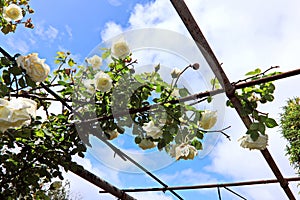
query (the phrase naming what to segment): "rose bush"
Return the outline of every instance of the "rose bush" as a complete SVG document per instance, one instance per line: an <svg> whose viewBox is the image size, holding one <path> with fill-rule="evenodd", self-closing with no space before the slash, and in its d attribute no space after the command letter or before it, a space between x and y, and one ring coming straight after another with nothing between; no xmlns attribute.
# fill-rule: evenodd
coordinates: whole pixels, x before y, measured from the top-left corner
<svg viewBox="0 0 300 200"><path fill-rule="evenodd" d="M130 51L129 46L126 41L116 41L109 49L105 49L102 55L94 55L86 60L88 66L80 66L70 57L71 53L57 52L55 63L59 66L53 72L53 77L49 76L49 66L45 64L45 60L38 58L37 53L16 57L1 57L1 63L0 98L6 98L11 100L2 99L0 103L0 125L3 124L0 147L3 152L8 152L0 156L4 171L0 170L0 185L5 194L13 199L21 194L26 196L36 194L40 190L39 185L46 183L57 177L62 178L60 165L66 170L81 167L71 161L74 154L83 157L87 146L91 146L90 139L91 134L101 140L112 140L123 135L124 131L132 133L135 142L139 148L145 150L154 148L165 151L177 160L194 159L202 148L202 141L207 133L212 132L217 120L217 111L198 110L194 105L201 102L197 100L192 103L188 103L178 100L191 94L186 88L179 87L177 83L182 74L188 69L195 70L199 69L199 64L189 65L184 69L171 71L172 80L170 84L161 78L159 65L154 66L152 71L136 74L135 69L136 61ZM242 147L261 149L267 145L267 137L264 133L264 126L272 127L276 125L273 120L267 116L260 115L252 108L251 113L255 119L248 131L249 136L243 138ZM261 98L266 98L271 99L270 93L274 90L272 84L266 84L260 92L264 92ZM51 113L49 106L55 101L63 105L60 114ZM253 94L243 93L243 107L246 111L248 101L258 98L253 98ZM34 120L34 113L35 109L44 110L44 118L37 116ZM106 68L101 68L102 59L111 61ZM14 102L17 98L22 102L10 107L10 101ZM21 148L21 152L13 152L15 145ZM44 82L38 85L34 82ZM9 176L3 171L10 172ZM29 103L34 100L35 105ZM215 130L224 134L222 130ZM213 84L213 88L217 85Z"/></svg>

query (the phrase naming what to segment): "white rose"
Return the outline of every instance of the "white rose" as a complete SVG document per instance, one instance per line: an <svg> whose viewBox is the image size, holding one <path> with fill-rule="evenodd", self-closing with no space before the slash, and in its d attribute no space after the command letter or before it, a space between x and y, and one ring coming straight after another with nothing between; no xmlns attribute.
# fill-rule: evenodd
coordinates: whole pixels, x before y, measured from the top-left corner
<svg viewBox="0 0 300 200"><path fill-rule="evenodd" d="M90 94L94 94L95 93L94 82L94 81L89 79L85 79L82 81L84 86L85 86L87 90Z"/></svg>
<svg viewBox="0 0 300 200"><path fill-rule="evenodd" d="M116 58L123 59L130 54L130 49L126 41L122 40L120 40L112 44L111 51L112 56Z"/></svg>
<svg viewBox="0 0 300 200"><path fill-rule="evenodd" d="M142 148L144 150L154 148L156 146L155 143L150 140L146 139L142 139L142 141L138 144L140 148Z"/></svg>
<svg viewBox="0 0 300 200"><path fill-rule="evenodd" d="M201 118L199 122L200 127L207 130L208 129L212 128L215 125L217 121L217 111L213 111L205 110L202 114Z"/></svg>
<svg viewBox="0 0 300 200"><path fill-rule="evenodd" d="M118 137L119 133L116 128L115 130L111 131L106 131L106 132L109 136L109 138L107 139L111 140L116 139L114 138Z"/></svg>
<svg viewBox="0 0 300 200"><path fill-rule="evenodd" d="M174 88L172 92L171 91L171 96L178 98L180 97L179 89L178 88Z"/></svg>
<svg viewBox="0 0 300 200"><path fill-rule="evenodd" d="M240 141L241 141L240 146L244 148L249 148L250 150L255 149L262 150L266 149L266 147L268 144L268 135L264 134L266 135L259 134L259 136L257 140L255 141L254 142L249 134L248 134L237 140Z"/></svg>
<svg viewBox="0 0 300 200"><path fill-rule="evenodd" d="M96 89L100 91L105 92L111 89L112 87L112 80L109 75L101 71L99 72L95 75L95 77L94 84Z"/></svg>
<svg viewBox="0 0 300 200"><path fill-rule="evenodd" d="M17 64L26 71L26 73L33 81L38 82L43 82L47 77L50 71L50 67L46 64L44 63L46 59L42 59L38 58L38 54L36 53L32 53L26 56L18 56L17 59Z"/></svg>
<svg viewBox="0 0 300 200"><path fill-rule="evenodd" d="M146 131L147 136L149 136L153 138L153 139L157 139L162 136L162 132L160 128L156 126L155 126L153 121L151 121L147 123L144 123L143 127L142 127L144 131Z"/></svg>
<svg viewBox="0 0 300 200"><path fill-rule="evenodd" d="M22 19L23 18L22 11L22 10L18 5L14 4L10 4L9 6L5 7L4 6L3 13L3 18L7 21L13 21L11 20L17 21Z"/></svg>
<svg viewBox="0 0 300 200"><path fill-rule="evenodd" d="M102 64L102 58L97 55L95 55L91 57L86 59L87 63L91 65L92 65L93 70L94 69L98 69Z"/></svg>
<svg viewBox="0 0 300 200"><path fill-rule="evenodd" d="M173 145L171 150L170 152L171 156L176 158L176 160L183 159L185 160L190 159L194 159L194 158L198 153L197 149L193 146L185 143L183 143L179 145Z"/></svg>
<svg viewBox="0 0 300 200"><path fill-rule="evenodd" d="M179 74L180 76L181 70L177 68L174 68L171 72L172 79L173 78L178 78Z"/></svg>
<svg viewBox="0 0 300 200"><path fill-rule="evenodd" d="M8 101L4 99L0 99L0 131L4 132L5 131L10 128L16 128L26 124L30 124L31 117L35 118L36 116L37 103L34 101L29 99L23 98L16 98L18 99L13 99L10 101Z"/></svg>

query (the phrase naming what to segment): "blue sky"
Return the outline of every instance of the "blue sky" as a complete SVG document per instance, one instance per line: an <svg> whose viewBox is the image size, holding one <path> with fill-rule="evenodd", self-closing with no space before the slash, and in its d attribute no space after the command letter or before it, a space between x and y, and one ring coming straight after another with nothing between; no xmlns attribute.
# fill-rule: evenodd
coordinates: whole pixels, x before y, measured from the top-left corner
<svg viewBox="0 0 300 200"><path fill-rule="evenodd" d="M54 57L57 50L70 50L79 63L103 40L107 40L122 32L139 28L156 28L165 29L189 36L170 2L166 0L133 0L129 2L123 0L83 1L59 0L43 1L32 0L31 5L36 11L32 18L36 27L33 31L19 27L15 34L0 37L1 46L12 54L18 53L25 54L38 51L41 57L47 59L47 63L54 69ZM265 69L273 65L281 65L281 71L287 71L298 68L299 64L300 41L299 36L300 26L298 10L300 3L295 0L284 2L277 0L268 0L263 2L256 0L249 2L231 0L224 2L220 0L215 1L201 0L197 1L185 0L211 45L229 78L233 81L241 79L245 73L258 67ZM228 109L218 104L225 116L220 117L220 127L233 126L227 132L232 138L231 142L222 137L217 142L212 151L203 158L198 157L191 161L172 162L165 167L157 169L153 172L170 186L181 185L192 185L264 179L275 178L259 152L242 149L237 141L246 130L234 110ZM128 173L129 164L120 162L119 170L113 169L104 162L94 157L94 152L87 154L86 159L74 158L91 171L120 188L151 187L160 186L149 177L141 173ZM295 90L290 85L299 84L299 77L294 77L276 82L275 102L261 108L278 120L281 108L287 99L299 95L299 90ZM269 149L284 176L294 176L295 172L289 164L284 151L286 142L281 138L279 129L266 131L269 135ZM282 190L276 183L271 185L237 187L232 189L248 199L286 199ZM66 173L65 177L71 181L71 191L74 196L78 195L86 199L116 199L109 195L98 194L99 189L70 173ZM216 188L207 190L177 191L185 199L218 199ZM166 200L177 199L169 193L154 192L140 194L131 194L139 199L161 199ZM222 189L222 199L237 199L239 198ZM147 153L138 153L139 161L147 163ZM289 183L296 195L297 193L296 183ZM124 138L119 137L114 143L121 142ZM107 160L112 160L112 156L107 156ZM197 89L197 81L193 86Z"/></svg>

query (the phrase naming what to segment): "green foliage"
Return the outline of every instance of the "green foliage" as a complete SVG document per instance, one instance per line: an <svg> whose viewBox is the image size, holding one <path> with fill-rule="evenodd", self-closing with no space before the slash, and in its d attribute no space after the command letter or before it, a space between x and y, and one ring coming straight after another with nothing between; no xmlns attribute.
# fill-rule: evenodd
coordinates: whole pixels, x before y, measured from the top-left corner
<svg viewBox="0 0 300 200"><path fill-rule="evenodd" d="M289 143L286 148L287 156L288 154L291 163L295 168L298 172L300 175L300 100L299 98L296 98L288 100L287 105L283 107L284 112L281 115L281 119L280 124L283 136Z"/></svg>
<svg viewBox="0 0 300 200"><path fill-rule="evenodd" d="M258 85L247 87L240 89L236 92L236 96L240 99L242 105L243 111L242 115L247 115L251 117L252 123L249 129L245 134L250 134L252 139L256 141L260 133L264 135L266 128L273 128L279 125L277 123L273 118L269 117L268 113L259 112L258 108L259 104L264 104L268 102L272 102L274 99L273 95L275 90L275 86L272 82L263 83ZM267 77L278 73L278 72L267 74L261 72L261 69L258 68L245 74L247 76L251 76L246 79L241 81L251 80L255 80L259 78ZM226 103L226 106L233 107L229 99Z"/></svg>
<svg viewBox="0 0 300 200"><path fill-rule="evenodd" d="M61 114L49 114L48 109L51 102L45 98L45 92L36 87L36 83L31 80L21 68L17 67L16 62L11 61L4 57L0 58L1 63L0 74L1 74L0 85L1 90L0 97L12 98L15 96L20 96L33 99L38 103L38 107L43 107L47 114L47 117L43 119L38 117L29 124L16 129L10 129L4 132L0 133L0 161L1 165L0 176L0 199L16 199L21 196L27 199L47 199L46 191L43 191L42 185L49 183L52 179L57 177L63 179L60 165L67 171L72 168L81 167L71 161L73 155L84 156L83 152L87 149L79 137L75 126L71 123L72 117L70 112L66 110L62 110ZM67 69L62 69L57 83L65 88L59 94L64 98L68 98L70 94L71 75L67 73ZM75 65L70 58L67 65ZM51 88L50 82L48 83Z"/></svg>

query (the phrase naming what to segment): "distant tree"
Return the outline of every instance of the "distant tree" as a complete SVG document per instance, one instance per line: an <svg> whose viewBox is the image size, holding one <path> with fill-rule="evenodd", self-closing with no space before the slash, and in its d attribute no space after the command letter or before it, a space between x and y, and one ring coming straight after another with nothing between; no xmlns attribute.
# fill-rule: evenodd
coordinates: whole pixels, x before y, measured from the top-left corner
<svg viewBox="0 0 300 200"><path fill-rule="evenodd" d="M281 114L281 124L282 134L284 138L288 140L289 144L286 147L286 151L291 163L295 168L298 172L300 175L300 98L299 97L292 99L288 100L287 105L283 107L284 113Z"/></svg>

